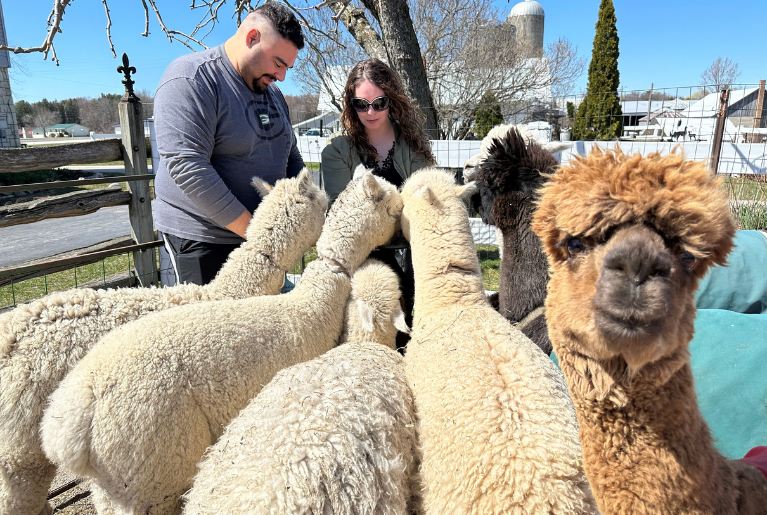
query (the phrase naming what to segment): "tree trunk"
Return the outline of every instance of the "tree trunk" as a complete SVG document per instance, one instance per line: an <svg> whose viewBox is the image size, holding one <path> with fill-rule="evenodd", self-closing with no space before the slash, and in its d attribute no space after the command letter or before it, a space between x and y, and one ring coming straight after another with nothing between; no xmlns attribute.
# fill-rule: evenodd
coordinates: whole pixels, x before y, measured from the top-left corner
<svg viewBox="0 0 767 515"><path fill-rule="evenodd" d="M390 65L401 76L406 91L412 99L416 101L422 111L426 116L425 129L428 139L437 139L439 135L437 115L427 78L426 72L408 5L406 0L381 0L378 4L378 17Z"/></svg>
<svg viewBox="0 0 767 515"><path fill-rule="evenodd" d="M386 62L388 59L383 41L367 20L363 10L347 5L344 10L344 3L338 2L328 5L337 17L342 12L340 19L347 28L349 32L368 55L372 58L376 58Z"/></svg>

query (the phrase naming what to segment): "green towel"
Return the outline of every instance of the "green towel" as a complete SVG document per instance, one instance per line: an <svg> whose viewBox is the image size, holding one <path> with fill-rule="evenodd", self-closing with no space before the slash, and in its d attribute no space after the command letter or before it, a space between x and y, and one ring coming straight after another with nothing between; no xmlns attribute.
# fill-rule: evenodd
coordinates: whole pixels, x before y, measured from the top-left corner
<svg viewBox="0 0 767 515"><path fill-rule="evenodd" d="M764 368L767 361L767 314L744 314L718 309L703 309L698 311L695 324L695 335L690 345L692 367L700 409L714 436L717 449L727 457L733 459L743 457L748 450L758 445L767 445L767 373Z"/></svg>
<svg viewBox="0 0 767 515"><path fill-rule="evenodd" d="M735 247L728 257L728 266L714 266L701 281L697 293L696 304L699 309L721 309L743 313L767 313L767 236L759 231L750 230L746 231L738 231L735 238Z"/></svg>

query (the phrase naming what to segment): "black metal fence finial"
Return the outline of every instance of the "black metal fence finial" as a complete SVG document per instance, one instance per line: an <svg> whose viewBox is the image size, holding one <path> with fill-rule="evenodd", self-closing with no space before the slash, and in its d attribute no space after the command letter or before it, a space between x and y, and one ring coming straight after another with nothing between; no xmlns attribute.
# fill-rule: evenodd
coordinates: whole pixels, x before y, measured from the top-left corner
<svg viewBox="0 0 767 515"><path fill-rule="evenodd" d="M131 78L131 74L136 72L136 67L130 66L129 59L126 53L123 53L122 58L122 65L117 67L117 73L123 73L125 78L122 82L125 87L125 93L122 99L131 102L135 102L141 100L134 94L133 86L135 82Z"/></svg>

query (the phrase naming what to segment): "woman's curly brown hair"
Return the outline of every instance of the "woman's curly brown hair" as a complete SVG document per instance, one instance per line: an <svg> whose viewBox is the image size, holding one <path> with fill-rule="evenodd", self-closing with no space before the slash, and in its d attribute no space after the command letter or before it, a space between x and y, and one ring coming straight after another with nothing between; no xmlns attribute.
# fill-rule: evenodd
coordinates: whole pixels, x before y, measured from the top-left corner
<svg viewBox="0 0 767 515"><path fill-rule="evenodd" d="M369 143L364 127L352 105L352 100L356 95L356 87L364 81L368 81L381 89L390 100L389 117L399 123L399 128L405 141L411 150L422 156L431 163L435 163L430 144L423 131L424 116L405 93L402 83L398 75L379 59L368 59L357 63L351 71L344 89L343 102L343 110L341 116L341 121L344 128L344 134L351 144L355 148L364 156L371 156L378 158L377 150Z"/></svg>

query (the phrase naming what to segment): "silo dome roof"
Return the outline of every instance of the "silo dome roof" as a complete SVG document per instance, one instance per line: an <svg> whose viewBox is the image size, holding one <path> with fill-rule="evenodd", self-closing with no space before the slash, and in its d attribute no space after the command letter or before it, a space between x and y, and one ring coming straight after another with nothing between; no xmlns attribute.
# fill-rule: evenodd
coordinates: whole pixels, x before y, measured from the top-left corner
<svg viewBox="0 0 767 515"><path fill-rule="evenodd" d="M533 0L525 0L525 1L517 3L512 9L509 15L509 18L516 16L533 15L537 15L544 16L545 14L543 8L537 1Z"/></svg>

